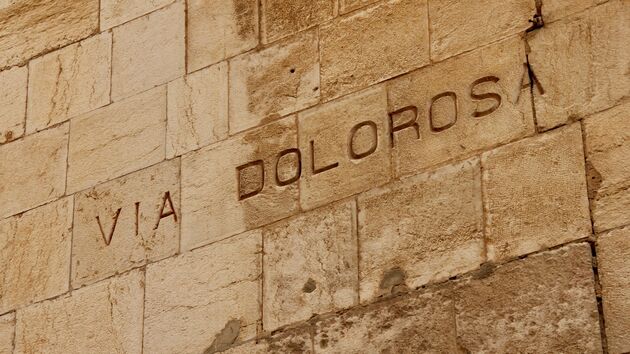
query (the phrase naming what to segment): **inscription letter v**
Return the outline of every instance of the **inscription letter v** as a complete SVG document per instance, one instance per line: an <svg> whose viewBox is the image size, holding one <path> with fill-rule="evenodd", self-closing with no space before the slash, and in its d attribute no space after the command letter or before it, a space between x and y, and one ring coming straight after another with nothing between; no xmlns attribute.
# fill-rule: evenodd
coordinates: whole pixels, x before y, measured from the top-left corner
<svg viewBox="0 0 630 354"><path fill-rule="evenodd" d="M100 218L99 216L95 216L103 239L106 245L109 246L112 240L119 216L121 212L122 208L119 208L116 213L113 219L113 224L110 231L108 236L106 236L101 223Z"/></svg>

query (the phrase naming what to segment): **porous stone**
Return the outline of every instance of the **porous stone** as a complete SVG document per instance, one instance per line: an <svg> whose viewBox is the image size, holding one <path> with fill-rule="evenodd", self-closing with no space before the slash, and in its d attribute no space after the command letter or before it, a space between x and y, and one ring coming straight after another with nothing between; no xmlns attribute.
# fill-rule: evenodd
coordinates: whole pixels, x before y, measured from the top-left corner
<svg viewBox="0 0 630 354"><path fill-rule="evenodd" d="M339 12L343 14L357 9L359 8L375 2L379 0L339 0Z"/></svg>
<svg viewBox="0 0 630 354"><path fill-rule="evenodd" d="M250 339L256 335L256 325L260 318L260 290L262 241L260 231L252 231L158 263L150 264L147 268L147 281L144 344L144 351L152 353L202 353L206 348L217 347L216 341L222 341L229 337L230 341L217 348L223 348L231 342Z"/></svg>
<svg viewBox="0 0 630 354"><path fill-rule="evenodd" d="M263 42L268 43L283 38L326 21L333 17L335 9L335 0L262 0L262 20Z"/></svg>
<svg viewBox="0 0 630 354"><path fill-rule="evenodd" d="M25 126L28 70L27 67L17 67L1 72L0 73L0 107L3 107L0 111L0 144L6 143L19 138L24 134Z"/></svg>
<svg viewBox="0 0 630 354"><path fill-rule="evenodd" d="M427 7L426 0L390 0L361 11L340 18L320 28L320 37L322 96L323 100L329 100L370 85L390 78L416 68L429 64L429 40L427 20Z"/></svg>
<svg viewBox="0 0 630 354"><path fill-rule="evenodd" d="M111 50L112 40L111 33L106 32L32 60L29 65L29 73L28 104L26 128L27 133L38 131L67 120L78 115L106 105L110 102Z"/></svg>
<svg viewBox="0 0 630 354"><path fill-rule="evenodd" d="M101 31L103 31L124 23L141 16L173 3L174 0L152 0L148 1L144 0L101 0L100 5L100 25Z"/></svg>
<svg viewBox="0 0 630 354"><path fill-rule="evenodd" d="M227 138L228 132L228 64L224 62L180 78L168 84L168 113L167 136L167 158L174 157Z"/></svg>
<svg viewBox="0 0 630 354"><path fill-rule="evenodd" d="M71 193L88 188L100 183L146 167L161 161L165 156L166 107L166 87L159 87L76 118L71 121L71 130L69 146L67 190Z"/></svg>
<svg viewBox="0 0 630 354"><path fill-rule="evenodd" d="M368 302L379 296L395 293L402 288L416 288L430 282L445 280L452 276L475 269L485 261L482 214L480 168L478 160L470 160L460 164L446 167L433 172L412 177L393 184L372 190L359 196L358 203L359 209L360 277L360 296L362 302Z"/></svg>
<svg viewBox="0 0 630 354"><path fill-rule="evenodd" d="M139 270L75 291L71 294L55 299L36 304L18 311L15 344L15 352L22 353L142 353L142 327L144 276Z"/></svg>
<svg viewBox="0 0 630 354"><path fill-rule="evenodd" d="M10 313L0 317L0 354L13 354L13 345L15 325L15 313Z"/></svg>
<svg viewBox="0 0 630 354"><path fill-rule="evenodd" d="M179 247L179 227L181 219L179 185L179 160L171 160L79 193L75 197L75 207L72 249L72 284L75 288L145 264L149 261L155 261L175 254Z"/></svg>
<svg viewBox="0 0 630 354"><path fill-rule="evenodd" d="M264 283L263 326L266 331L271 331L281 326L309 319L315 314L331 312L358 304L357 280L358 265L357 254L357 241L353 225L355 203L342 203L316 210L291 219L279 222L263 229L265 252L263 261L264 267Z"/></svg>
<svg viewBox="0 0 630 354"><path fill-rule="evenodd" d="M455 293L456 325L459 343L466 353L493 352L508 352L601 353L602 349L591 259L591 251L588 244L577 244L510 263L493 270L483 278L477 277L463 283Z"/></svg>
<svg viewBox="0 0 630 354"><path fill-rule="evenodd" d="M230 61L230 133L236 133L258 125L266 123L318 103L320 95L319 83L319 63L317 31L312 30L300 34L266 48L258 52L247 53L235 58Z"/></svg>

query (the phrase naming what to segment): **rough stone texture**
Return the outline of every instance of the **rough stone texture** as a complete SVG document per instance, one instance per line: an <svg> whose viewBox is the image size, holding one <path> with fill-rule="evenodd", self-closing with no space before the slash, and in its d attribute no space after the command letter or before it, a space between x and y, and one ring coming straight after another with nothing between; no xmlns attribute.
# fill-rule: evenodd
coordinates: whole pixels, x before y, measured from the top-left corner
<svg viewBox="0 0 630 354"><path fill-rule="evenodd" d="M188 0L188 9L187 14L188 18L187 39L188 71L191 72L244 52L253 48L258 44L258 0Z"/></svg>
<svg viewBox="0 0 630 354"><path fill-rule="evenodd" d="M402 128L393 133L393 163L396 176L407 175L455 159L466 158L482 150L523 137L534 132L534 124L529 87L523 88L527 83L524 42L518 38L514 37L503 41L422 69L388 82L389 108L394 126ZM457 100L457 110L453 112L453 102ZM404 124L416 122L416 128ZM448 93L452 96L441 96Z"/></svg>
<svg viewBox="0 0 630 354"><path fill-rule="evenodd" d="M75 197L75 207L72 252L72 284L75 288L145 264L148 261L155 261L175 254L179 247L179 227L181 219L179 193L179 160L171 160L79 193Z"/></svg>
<svg viewBox="0 0 630 354"><path fill-rule="evenodd" d="M167 136L167 158L174 157L227 138L228 132L228 64L224 62L214 66L204 69L178 79L168 84L168 113Z"/></svg>
<svg viewBox="0 0 630 354"><path fill-rule="evenodd" d="M171 4L175 0L101 0L100 9L100 25L101 31L103 31L149 13L164 6Z"/></svg>
<svg viewBox="0 0 630 354"><path fill-rule="evenodd" d="M3 107L0 111L0 144L6 143L19 138L24 134L25 126L27 87L28 70L27 67L17 67L6 71L0 72L0 107Z"/></svg>
<svg viewBox="0 0 630 354"><path fill-rule="evenodd" d="M602 349L591 261L591 252L588 244L578 244L513 262L496 269L480 279L473 279L463 284L458 290L455 298L456 322L459 343L467 352L480 353L538 353L542 352L565 353L601 353Z"/></svg>
<svg viewBox="0 0 630 354"><path fill-rule="evenodd" d="M429 39L427 21L427 7L426 0L391 0L339 19L321 27L320 45L321 65L322 97L325 101L395 76L429 63Z"/></svg>
<svg viewBox="0 0 630 354"><path fill-rule="evenodd" d="M69 146L67 192L75 192L154 164L164 159L165 155L166 103L166 87L160 87L103 108L76 118L71 121L71 130Z"/></svg>
<svg viewBox="0 0 630 354"><path fill-rule="evenodd" d="M584 120L584 130L587 160L587 178L595 231L598 232L623 225L630 224L630 179L630 102L595 115Z"/></svg>
<svg viewBox="0 0 630 354"><path fill-rule="evenodd" d="M431 39L431 60L439 61L444 59L526 30L531 26L530 20L536 13L535 0L489 0L467 1L437 0L429 0L429 11Z"/></svg>
<svg viewBox="0 0 630 354"><path fill-rule="evenodd" d="M331 19L333 17L335 9L335 0L262 0L262 36L264 42L267 43L283 38L321 23Z"/></svg>
<svg viewBox="0 0 630 354"><path fill-rule="evenodd" d="M412 353L460 353L457 344L456 329L453 322L453 305L449 298L442 292L433 292L382 302L368 308L359 308L353 309L341 315L322 320L316 324L315 339L315 349L317 353L395 353L399 352Z"/></svg>
<svg viewBox="0 0 630 354"><path fill-rule="evenodd" d="M98 30L98 22L99 0L86 0L82 1L70 0L16 0L0 8L0 69L17 64L25 64L28 59L37 55L82 39L87 37Z"/></svg>
<svg viewBox="0 0 630 354"><path fill-rule="evenodd" d="M359 8L375 2L379 0L339 0L339 9L340 13L346 13L355 10Z"/></svg>
<svg viewBox="0 0 630 354"><path fill-rule="evenodd" d="M295 36L260 51L245 54L230 61L230 133L235 133L270 121L319 103L320 92L319 85L319 59L318 52L317 31L313 30Z"/></svg>
<svg viewBox="0 0 630 354"><path fill-rule="evenodd" d="M63 195L65 187L68 132L68 125L67 124L29 136L21 140L0 147L0 198L0 219L24 211L53 200Z"/></svg>
<svg viewBox="0 0 630 354"><path fill-rule="evenodd" d="M144 278L141 272L135 271L76 291L70 295L33 305L17 312L15 353L142 353L142 323Z"/></svg>
<svg viewBox="0 0 630 354"><path fill-rule="evenodd" d="M110 103L111 50L112 40L111 33L104 33L63 48L31 61L29 65L29 75L28 104L26 128L26 133L32 133L67 120L75 116L95 109Z"/></svg>
<svg viewBox="0 0 630 354"><path fill-rule="evenodd" d="M298 211L298 187L296 182L286 186L279 186L276 182L276 169L279 176L293 176L299 173L296 162L287 157L276 167L278 152L297 147L297 135L294 117L289 117L259 129L253 130L187 155L182 158L182 212L183 216L181 249L187 250L219 240L229 236L273 222L293 214ZM240 179L237 167L263 159L265 172L261 178L260 165L251 166L242 170ZM240 200L239 196L258 189L262 188L259 194Z"/></svg>
<svg viewBox="0 0 630 354"><path fill-rule="evenodd" d="M147 266L147 278L144 349L148 353L200 353L212 345L213 341L218 340L223 328L233 320L237 323L238 336L234 340L246 340L254 337L256 333L256 325L260 318L260 290L262 241L260 230L240 235L200 249L157 263Z"/></svg>
<svg viewBox="0 0 630 354"><path fill-rule="evenodd" d="M13 354L13 346L15 323L15 313L10 313L0 317L0 354Z"/></svg>
<svg viewBox="0 0 630 354"><path fill-rule="evenodd" d="M359 197L359 202L360 284L360 296L362 302L370 301L380 295L389 295L401 288L415 288L430 282L445 280L454 275L475 269L485 260L482 217L480 168L477 159L414 177L367 192Z"/></svg>
<svg viewBox="0 0 630 354"><path fill-rule="evenodd" d="M311 334L311 326L302 326L300 327L292 328L279 333L270 337L265 337L258 341L251 341L239 346L231 348L221 353L226 354L253 354L282 353L309 354L313 353Z"/></svg>
<svg viewBox="0 0 630 354"><path fill-rule="evenodd" d="M607 0L544 0L542 3L542 13L544 21L546 24L579 12L583 11L599 2L609 1Z"/></svg>
<svg viewBox="0 0 630 354"><path fill-rule="evenodd" d="M298 114L299 141L303 162L303 174L300 180L300 190L301 206L306 209L314 208L369 189L384 183L390 179L390 148L388 140L387 127L386 93L384 87L379 86L312 109ZM351 157L350 150L359 156L367 154L364 158ZM371 126L358 126L367 121Z"/></svg>
<svg viewBox="0 0 630 354"><path fill-rule="evenodd" d="M113 29L112 85L112 99L116 101L165 83L183 75L185 71L185 6L181 0L167 7Z"/></svg>
<svg viewBox="0 0 630 354"><path fill-rule="evenodd" d="M358 304L358 278L357 241L353 225L355 203L343 203L320 209L264 228L263 233L265 249L264 260L264 283L263 326L266 331L271 331L280 326L309 319L315 314L323 314Z"/></svg>

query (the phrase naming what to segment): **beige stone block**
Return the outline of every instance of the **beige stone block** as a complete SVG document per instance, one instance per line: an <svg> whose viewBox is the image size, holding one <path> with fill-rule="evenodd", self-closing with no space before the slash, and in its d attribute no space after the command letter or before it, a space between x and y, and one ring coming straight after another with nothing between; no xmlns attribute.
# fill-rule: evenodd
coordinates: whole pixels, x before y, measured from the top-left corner
<svg viewBox="0 0 630 354"><path fill-rule="evenodd" d="M28 67L16 67L0 73L0 107L3 107L0 111L0 144L6 143L19 138L24 134L26 113L27 87Z"/></svg>
<svg viewBox="0 0 630 354"><path fill-rule="evenodd" d="M314 26L331 19L334 15L335 9L335 0L262 0L262 27L263 42L268 43L280 39Z"/></svg>
<svg viewBox="0 0 630 354"><path fill-rule="evenodd" d="M0 215L0 219L16 214L56 199L64 194L66 175L66 163L68 152L68 125L66 124L27 137L23 139L0 147Z"/></svg>
<svg viewBox="0 0 630 354"><path fill-rule="evenodd" d="M462 284L455 297L456 325L459 343L465 352L480 353L538 353L542 352L565 353L601 353L602 349L591 259L591 252L588 244L577 244L512 262L487 272Z"/></svg>
<svg viewBox="0 0 630 354"><path fill-rule="evenodd" d="M144 0L101 0L100 9L100 25L101 31L103 31L124 23L141 16L173 3L174 0L152 0L148 1Z"/></svg>
<svg viewBox="0 0 630 354"><path fill-rule="evenodd" d="M285 41L275 44L260 51L245 54L230 60L230 133L236 133L258 125L267 123L273 120L311 106L317 104L320 96L319 83L319 63L317 35L317 31L313 30L292 37Z"/></svg>
<svg viewBox="0 0 630 354"><path fill-rule="evenodd" d="M0 354L13 354L13 345L15 325L15 313L10 313L0 317Z"/></svg>
<svg viewBox="0 0 630 354"><path fill-rule="evenodd" d="M467 158L494 146L519 139L534 132L534 122L531 106L531 96L528 84L524 43L517 36L500 42L419 70L388 82L390 132L393 149L393 163L396 176L412 174L451 160Z"/></svg>
<svg viewBox="0 0 630 354"><path fill-rule="evenodd" d="M32 210L21 215L8 218L0 221L0 263L3 275L0 284L0 313L4 313L10 310L62 294L68 290L69 284L70 251L72 234L72 198L65 198Z"/></svg>
<svg viewBox="0 0 630 354"><path fill-rule="evenodd" d="M111 50L112 40L111 33L106 32L32 60L29 65L28 106L26 128L26 133L32 133L67 120L80 114L88 112L110 103Z"/></svg>
<svg viewBox="0 0 630 354"><path fill-rule="evenodd" d="M14 0L0 7L0 70L9 66L26 64L29 59L37 55L69 44L87 37L95 33L98 29L99 0L86 0L82 1L70 0Z"/></svg>
<svg viewBox="0 0 630 354"><path fill-rule="evenodd" d="M584 128L587 160L587 178L595 231L598 232L620 226L630 224L630 215L628 211L630 207L630 102L594 115L585 119L583 124Z"/></svg>
<svg viewBox="0 0 630 354"><path fill-rule="evenodd" d="M431 282L446 280L450 277L478 268L485 260L481 190L480 168L478 160L471 160L460 164L446 167L436 171L412 177L365 193L358 198L359 215L360 273L360 297L362 302L372 301L379 296L388 295L407 288L413 289Z"/></svg>
<svg viewBox="0 0 630 354"><path fill-rule="evenodd" d="M329 100L420 67L429 64L429 40L427 20L427 7L426 0L390 0L334 21L321 27L320 36L322 96L324 100Z"/></svg>
<svg viewBox="0 0 630 354"><path fill-rule="evenodd" d="M300 153L296 151L297 141L295 118L290 117L231 138L193 153L185 155L182 159L182 240L182 250L189 250L281 219L298 212L298 185L295 179L301 175Z"/></svg>
<svg viewBox="0 0 630 354"><path fill-rule="evenodd" d="M596 5L597 2L602 0L545 0L542 4L542 13L545 24L548 24L559 19L581 12L592 6Z"/></svg>
<svg viewBox="0 0 630 354"><path fill-rule="evenodd" d="M271 331L281 326L306 320L317 314L322 314L353 306L358 303L358 275L357 242L354 223L355 204L351 202L323 208L263 228L265 250L263 262L264 266L264 283L263 326L266 331Z"/></svg>
<svg viewBox="0 0 630 354"><path fill-rule="evenodd" d="M113 29L112 85L111 94L114 101L136 94L180 77L185 73L185 7L182 1L177 1L176 3Z"/></svg>
<svg viewBox="0 0 630 354"><path fill-rule="evenodd" d="M567 242L589 236L591 232L590 216L585 177L585 171L581 132L579 124L575 124L543 135L523 140L483 154L482 158L484 197L486 216L486 238L489 261L500 261L530 253Z"/></svg>
<svg viewBox="0 0 630 354"><path fill-rule="evenodd" d="M619 354L630 352L630 317L626 314L630 313L630 266L628 262L630 258L630 228L627 227L623 229L614 230L599 236L597 243L597 262L602 289L603 307L605 320L607 341L609 353Z"/></svg>
<svg viewBox="0 0 630 354"><path fill-rule="evenodd" d="M258 341L251 341L229 349L220 353L227 354L256 354L279 353L294 353L313 354L311 334L311 327L307 325L302 325L304 326L286 329L270 337L264 338Z"/></svg>
<svg viewBox="0 0 630 354"><path fill-rule="evenodd" d="M179 227L181 219L179 185L179 160L171 160L79 193L75 197L75 207L72 252L72 284L75 288L143 265L150 261L155 261L175 254L179 248Z"/></svg>
<svg viewBox="0 0 630 354"><path fill-rule="evenodd" d="M375 2L379 0L339 0L339 12L343 14L357 9L359 8Z"/></svg>
<svg viewBox="0 0 630 354"><path fill-rule="evenodd" d="M201 70L178 79L168 84L168 113L167 136L167 157L171 158L227 138L228 132L228 64L224 62L214 66Z"/></svg>
<svg viewBox="0 0 630 354"><path fill-rule="evenodd" d="M144 275L139 271L134 271L125 275L115 278L75 291L70 295L37 304L18 311L16 331L15 353L142 353L142 324L144 285Z"/></svg>
<svg viewBox="0 0 630 354"><path fill-rule="evenodd" d="M165 156L166 106L166 87L160 87L76 118L71 121L68 164L68 192L72 193L141 169L163 160Z"/></svg>
<svg viewBox="0 0 630 354"><path fill-rule="evenodd" d="M431 60L439 61L461 53L518 33L523 32L531 26L530 20L536 13L535 0L490 0L468 1L436 0L428 0L429 4L431 43Z"/></svg>
<svg viewBox="0 0 630 354"><path fill-rule="evenodd" d="M300 192L301 206L306 209L311 209L369 189L387 182L390 178L390 148L388 140L387 127L386 93L383 86L379 86L300 113L298 117L300 150L302 151L304 174L300 180Z"/></svg>
<svg viewBox="0 0 630 354"><path fill-rule="evenodd" d="M147 279L144 345L145 352L154 353L201 353L213 345L215 340L221 341L230 333L235 334L232 341L241 341L255 337L257 323L260 319L260 290L262 242L260 231L252 231L158 263L150 264L147 268Z"/></svg>
<svg viewBox="0 0 630 354"><path fill-rule="evenodd" d="M188 71L191 72L234 56L254 48L258 43L258 0L188 0L188 15L187 39Z"/></svg>

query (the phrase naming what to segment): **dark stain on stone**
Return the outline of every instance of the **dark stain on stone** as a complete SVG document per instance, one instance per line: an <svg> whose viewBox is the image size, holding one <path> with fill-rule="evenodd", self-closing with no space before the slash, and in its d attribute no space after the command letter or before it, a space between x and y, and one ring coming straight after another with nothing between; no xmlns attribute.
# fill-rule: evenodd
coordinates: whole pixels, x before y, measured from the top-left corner
<svg viewBox="0 0 630 354"><path fill-rule="evenodd" d="M9 131L5 132L5 141L8 142L12 140L13 138L13 133L12 131Z"/></svg>
<svg viewBox="0 0 630 354"><path fill-rule="evenodd" d="M328 344L328 339L321 339L319 345L320 343L320 347L323 349L327 348Z"/></svg>
<svg viewBox="0 0 630 354"><path fill-rule="evenodd" d="M309 278L303 287L302 290L304 293L311 293L316 290L317 286L315 281L311 278Z"/></svg>
<svg viewBox="0 0 630 354"><path fill-rule="evenodd" d="M255 35L256 28L256 24L254 20L255 16L255 11L257 11L257 2L250 0L233 0L233 3L238 36L242 39L249 39Z"/></svg>
<svg viewBox="0 0 630 354"><path fill-rule="evenodd" d="M396 267L389 270L384 274L382 279L380 283L380 289L386 291L393 293L401 292L401 290L406 290L406 284L405 286L406 278L406 274L401 268Z"/></svg>
<svg viewBox="0 0 630 354"><path fill-rule="evenodd" d="M596 199L600 188L601 188L603 178L601 174L597 170L590 161L587 161L586 164L587 177L588 189L588 193L589 199L593 200Z"/></svg>
<svg viewBox="0 0 630 354"><path fill-rule="evenodd" d="M204 352L204 354L210 354L220 352L225 350L229 348L235 342L238 337L240 330L241 325L239 320L230 320L221 331L215 338L210 347L207 348Z"/></svg>
<svg viewBox="0 0 630 354"><path fill-rule="evenodd" d="M488 277L494 273L495 268L494 264L490 263L486 263L482 264L478 272L475 273L473 277L475 279L484 279Z"/></svg>

